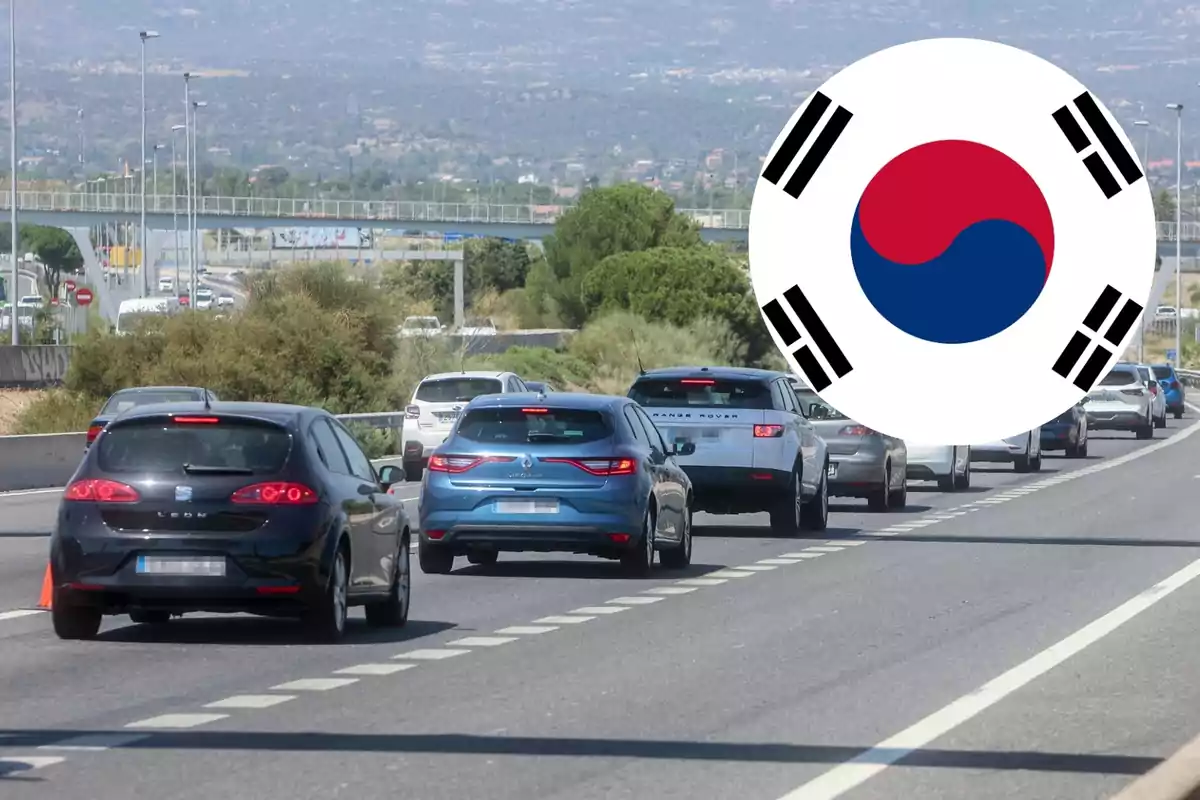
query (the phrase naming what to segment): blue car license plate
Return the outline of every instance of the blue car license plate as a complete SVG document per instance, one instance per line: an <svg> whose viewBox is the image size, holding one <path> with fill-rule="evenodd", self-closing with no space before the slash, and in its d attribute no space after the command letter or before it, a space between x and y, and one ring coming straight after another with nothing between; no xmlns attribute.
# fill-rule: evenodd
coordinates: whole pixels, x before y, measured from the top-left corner
<svg viewBox="0 0 1200 800"><path fill-rule="evenodd" d="M174 576L224 577L226 573L226 560L222 557L152 556L138 556L136 567L137 574Z"/></svg>
<svg viewBox="0 0 1200 800"><path fill-rule="evenodd" d="M496 512L504 514L555 514L559 512L559 500L497 500L496 505Z"/></svg>

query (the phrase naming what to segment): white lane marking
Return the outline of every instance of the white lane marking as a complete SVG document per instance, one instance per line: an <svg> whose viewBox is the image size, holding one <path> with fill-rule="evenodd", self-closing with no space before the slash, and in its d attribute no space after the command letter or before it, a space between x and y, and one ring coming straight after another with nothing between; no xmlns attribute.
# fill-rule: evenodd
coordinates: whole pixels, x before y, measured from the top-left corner
<svg viewBox="0 0 1200 800"><path fill-rule="evenodd" d="M719 585L728 582L727 579L717 578L690 578L677 581L679 585L706 587Z"/></svg>
<svg viewBox="0 0 1200 800"><path fill-rule="evenodd" d="M0 776L43 768L64 762L66 757L56 756L21 756L6 756L0 757Z"/></svg>
<svg viewBox="0 0 1200 800"><path fill-rule="evenodd" d="M863 545L867 543L867 540L834 540L828 544L837 544L843 547L854 547Z"/></svg>
<svg viewBox="0 0 1200 800"><path fill-rule="evenodd" d="M537 635L559 630L559 626L536 626L526 625L524 626L510 626L496 631L497 634L528 635Z"/></svg>
<svg viewBox="0 0 1200 800"><path fill-rule="evenodd" d="M102 751L127 745L131 743L149 738L149 734L120 734L104 733L102 734L89 734L73 737L49 744L40 746L38 750L94 751Z"/></svg>
<svg viewBox="0 0 1200 800"><path fill-rule="evenodd" d="M741 571L758 572L772 571L778 567L758 564L753 565L746 565L737 567L733 569Z"/></svg>
<svg viewBox="0 0 1200 800"><path fill-rule="evenodd" d="M465 637L465 638L447 643L452 646L469 647L494 647L513 642L518 641L518 637L483 636Z"/></svg>
<svg viewBox="0 0 1200 800"><path fill-rule="evenodd" d="M883 530L871 532L871 536L894 536L903 533L909 532L908 529L885 529Z"/></svg>
<svg viewBox="0 0 1200 800"><path fill-rule="evenodd" d="M127 724L125 728L185 729L191 728L228 718L229 714L181 713L162 715Z"/></svg>
<svg viewBox="0 0 1200 800"><path fill-rule="evenodd" d="M594 616L572 616L560 615L558 616L550 616L534 620L534 624L577 624L596 619Z"/></svg>
<svg viewBox="0 0 1200 800"><path fill-rule="evenodd" d="M396 655L391 658L396 659L403 659L429 661L435 661L442 660L472 652L464 649L419 649Z"/></svg>
<svg viewBox="0 0 1200 800"><path fill-rule="evenodd" d="M569 612L570 614L599 615L603 615L619 613L629 608L622 606L616 606L610 605L608 606L592 606L579 608Z"/></svg>
<svg viewBox="0 0 1200 800"><path fill-rule="evenodd" d="M0 613L0 621L30 616L45 613L46 609L18 609Z"/></svg>
<svg viewBox="0 0 1200 800"><path fill-rule="evenodd" d="M796 552L794 553L786 553L779 556L780 558L797 559L812 559L821 557L823 553Z"/></svg>
<svg viewBox="0 0 1200 800"><path fill-rule="evenodd" d="M311 678L296 680L271 687L271 691L327 691L356 683L359 679L353 678Z"/></svg>
<svg viewBox="0 0 1200 800"><path fill-rule="evenodd" d="M772 558L759 560L758 564L777 566L791 565L799 563L802 563L802 559Z"/></svg>
<svg viewBox="0 0 1200 800"><path fill-rule="evenodd" d="M744 571L738 571L730 569L725 569L708 573L709 576L724 578L739 578L752 576L755 573Z"/></svg>
<svg viewBox="0 0 1200 800"><path fill-rule="evenodd" d="M618 605L648 605L666 599L662 597L644 596L623 596L606 601L607 604Z"/></svg>
<svg viewBox="0 0 1200 800"><path fill-rule="evenodd" d="M853 789L907 756L957 727L1106 636L1171 594L1200 576L1200 558L1182 569L1027 660L849 761L839 765L783 796L780 800L831 800Z"/></svg>
<svg viewBox="0 0 1200 800"><path fill-rule="evenodd" d="M696 587L670 586L664 586L660 587L656 587L646 590L646 594L654 594L668 596L687 594L696 591Z"/></svg>
<svg viewBox="0 0 1200 800"><path fill-rule="evenodd" d="M367 663L336 670L333 674L368 676L384 676L394 674L398 672L414 668L416 664L388 664Z"/></svg>
<svg viewBox="0 0 1200 800"><path fill-rule="evenodd" d="M0 492L0 499L11 498L25 496L58 493L65 491L65 487L19 490Z"/></svg>
<svg viewBox="0 0 1200 800"><path fill-rule="evenodd" d="M204 705L205 708L228 709L265 709L295 699L297 695L236 695Z"/></svg>
<svg viewBox="0 0 1200 800"><path fill-rule="evenodd" d="M826 546L814 546L805 549L809 552L821 552L825 553L838 552L845 548L840 547Z"/></svg>

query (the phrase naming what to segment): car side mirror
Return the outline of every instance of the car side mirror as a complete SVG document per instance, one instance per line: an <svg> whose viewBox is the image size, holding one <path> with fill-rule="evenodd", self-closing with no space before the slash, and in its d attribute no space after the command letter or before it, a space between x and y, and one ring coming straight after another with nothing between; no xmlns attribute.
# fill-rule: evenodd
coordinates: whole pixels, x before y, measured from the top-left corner
<svg viewBox="0 0 1200 800"><path fill-rule="evenodd" d="M403 468L393 465L385 465L379 471L378 475L381 486L385 490L396 484L400 483L406 480L406 476Z"/></svg>
<svg viewBox="0 0 1200 800"><path fill-rule="evenodd" d="M696 445L692 442L685 442L674 445L672 455L683 456L689 456L694 454L696 450Z"/></svg>

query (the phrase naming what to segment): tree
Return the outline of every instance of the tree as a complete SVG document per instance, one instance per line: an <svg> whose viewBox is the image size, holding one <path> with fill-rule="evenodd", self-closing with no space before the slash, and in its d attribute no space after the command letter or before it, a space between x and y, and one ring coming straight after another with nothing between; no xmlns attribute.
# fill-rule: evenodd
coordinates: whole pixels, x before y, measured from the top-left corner
<svg viewBox="0 0 1200 800"><path fill-rule="evenodd" d="M24 241L28 242L28 248L42 262L43 278L51 297L58 297L62 273L76 273L82 268L84 261L73 237L66 231L60 228L44 226L29 226L29 230L23 230Z"/></svg>
<svg viewBox="0 0 1200 800"><path fill-rule="evenodd" d="M529 246L523 242L491 238L467 240L465 250L465 269L475 275L475 279L482 288L490 288L500 293L524 287L531 262Z"/></svg>
<svg viewBox="0 0 1200 800"><path fill-rule="evenodd" d="M1175 222L1176 208L1175 199L1172 193L1165 189L1158 192L1154 197L1154 206L1156 219L1161 222Z"/></svg>
<svg viewBox="0 0 1200 800"><path fill-rule="evenodd" d="M554 232L545 242L546 259L558 282L556 301L566 324L577 327L585 321L586 315L580 292L587 274L605 258L616 254L646 250L659 247L685 248L702 246L698 224L677 212L670 196L638 184L626 183L584 192L578 204L562 215L556 222Z"/></svg>

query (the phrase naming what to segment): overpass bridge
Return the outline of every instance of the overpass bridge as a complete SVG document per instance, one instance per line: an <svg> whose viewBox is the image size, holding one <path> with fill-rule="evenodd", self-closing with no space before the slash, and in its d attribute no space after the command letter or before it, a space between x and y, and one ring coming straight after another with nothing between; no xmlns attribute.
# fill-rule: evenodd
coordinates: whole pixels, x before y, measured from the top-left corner
<svg viewBox="0 0 1200 800"><path fill-rule="evenodd" d="M302 227L353 227L379 230L393 229L534 239L546 237L564 207L558 205L339 200L205 196L198 198L197 223L200 229ZM108 222L137 222L140 216L140 196L124 193L65 192L18 192L18 209L25 222L69 228L88 228ZM695 220L707 241L744 241L747 236L750 211L741 209L681 209L677 211ZM187 215L187 196L153 195L147 197L147 227L156 230L171 230L174 214ZM1200 222L1184 222L1179 228L1181 242L1193 245L1187 249L1193 253L1200 242ZM1174 244L1177 234L1174 222L1159 222L1158 242ZM0 193L0 212L11 208L11 191Z"/></svg>

